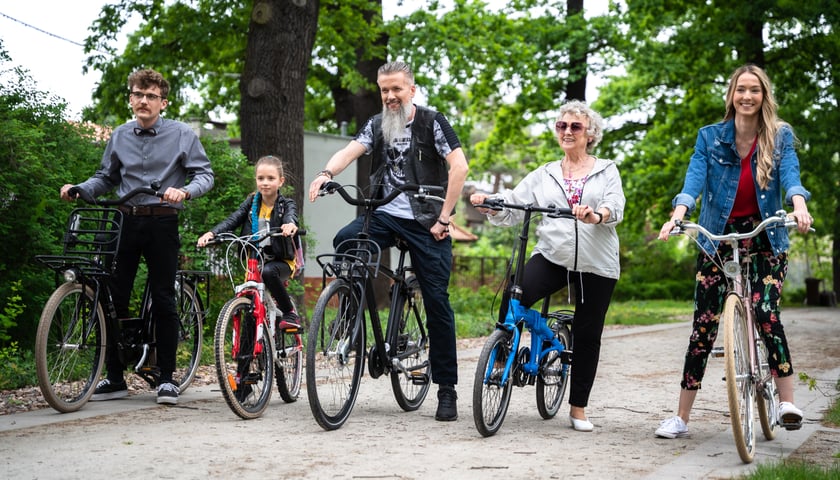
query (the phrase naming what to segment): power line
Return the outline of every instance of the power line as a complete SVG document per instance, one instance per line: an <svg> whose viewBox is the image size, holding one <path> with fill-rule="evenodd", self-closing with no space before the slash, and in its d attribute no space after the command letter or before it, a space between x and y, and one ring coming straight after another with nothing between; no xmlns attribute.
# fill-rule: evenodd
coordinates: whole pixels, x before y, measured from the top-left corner
<svg viewBox="0 0 840 480"><path fill-rule="evenodd" d="M20 24L26 27L55 38L84 48L85 46L84 44L71 40L61 36L42 29L1 12L0 11L0 16L4 17ZM105 53L94 49L94 52L109 56L112 54Z"/></svg>

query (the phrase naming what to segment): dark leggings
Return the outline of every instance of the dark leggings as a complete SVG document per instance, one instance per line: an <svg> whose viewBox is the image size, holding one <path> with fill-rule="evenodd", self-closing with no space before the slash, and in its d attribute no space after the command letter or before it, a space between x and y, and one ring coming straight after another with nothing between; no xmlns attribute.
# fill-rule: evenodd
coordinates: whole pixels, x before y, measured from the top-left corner
<svg viewBox="0 0 840 480"><path fill-rule="evenodd" d="M286 288L286 283L290 277L292 272L291 268L288 263L282 260L275 260L264 263L262 274L263 280L269 291L276 301L279 309L284 313L289 313L294 312L294 308Z"/></svg>
<svg viewBox="0 0 840 480"><path fill-rule="evenodd" d="M522 285L524 292L520 303L528 309L536 302L569 285L574 285L575 299L575 312L572 330L574 355L572 371L569 404L578 407L586 407L594 381L600 356L601 337L610 300L617 280L590 273L573 272L560 265L549 262L540 253L529 258L524 271Z"/></svg>
<svg viewBox="0 0 840 480"><path fill-rule="evenodd" d="M752 239L740 241L740 255L752 255L749 279L751 285L755 318L760 327L760 332L768 351L768 361L773 376L784 377L794 374L784 330L780 320L780 296L787 269L787 256L784 252L778 256L773 255L766 232ZM692 332L685 358L681 387L688 390L700 390L708 358L717 336L720 318L727 291L727 283L724 275L705 252L698 254L695 296L695 308ZM732 220L727 224L725 233L751 231L758 218L747 217ZM718 253L723 260L732 259L732 249L726 244L720 244Z"/></svg>

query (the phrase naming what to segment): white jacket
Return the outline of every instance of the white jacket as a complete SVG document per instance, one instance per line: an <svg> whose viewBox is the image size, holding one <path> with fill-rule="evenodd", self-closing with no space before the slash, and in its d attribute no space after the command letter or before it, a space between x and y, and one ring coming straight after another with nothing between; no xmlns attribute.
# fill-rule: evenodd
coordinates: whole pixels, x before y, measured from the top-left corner
<svg viewBox="0 0 840 480"><path fill-rule="evenodd" d="M597 274L609 278L618 279L620 274L619 251L619 241L615 226L623 220L625 198L619 173L615 162L597 158L594 166L583 188L581 202L595 209L606 208L610 211L609 219L602 224L589 224L566 218L551 218L543 214L536 229L538 241L531 255L539 253L551 262L565 267L571 271ZM530 173L512 190L492 196L495 198L503 198L505 202L521 204L531 203L545 207L551 205L566 208L570 207L567 197L560 183L563 177L560 161L555 161L541 166ZM493 225L512 226L523 221L524 211L505 209L488 218Z"/></svg>

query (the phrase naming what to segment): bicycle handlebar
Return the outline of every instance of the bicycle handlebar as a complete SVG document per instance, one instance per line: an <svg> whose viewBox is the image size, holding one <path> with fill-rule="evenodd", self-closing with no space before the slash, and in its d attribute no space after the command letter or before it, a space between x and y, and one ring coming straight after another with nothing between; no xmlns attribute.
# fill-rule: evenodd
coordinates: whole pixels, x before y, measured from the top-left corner
<svg viewBox="0 0 840 480"><path fill-rule="evenodd" d="M322 185L318 195L321 196L338 192L341 197L348 203L355 206L364 206L373 209L391 202L401 193L415 192L414 197L422 201L428 199L442 202L445 200L438 195L445 193L445 189L440 186L428 185L406 184L399 186L395 186L393 190L387 195L380 199L365 198L365 197L354 198L346 191L347 187L356 187L353 185L342 185L336 182L329 181Z"/></svg>
<svg viewBox="0 0 840 480"><path fill-rule="evenodd" d="M549 218L575 218L571 208L563 208L552 205L545 207L538 206L533 204L516 204L504 202L502 199L496 199L488 198L481 204L474 205L475 208L485 208L493 210L500 211L505 208L527 211L536 212L547 213Z"/></svg>
<svg viewBox="0 0 840 480"><path fill-rule="evenodd" d="M283 236L280 227L261 231L256 234L250 234L239 236L227 232L223 232L206 242L205 246L215 245L229 242L236 242L258 244L263 240L269 237ZM293 236L305 236L307 233L305 229L299 229Z"/></svg>
<svg viewBox="0 0 840 480"><path fill-rule="evenodd" d="M71 187L68 191L68 195L72 198L80 199L85 202L91 205L108 206L114 206L123 204L138 194L145 194L155 196L159 198L163 198L163 192L160 192L161 185L158 181L151 183L150 187L138 187L130 191L123 196L117 199L105 200L98 200L87 192L77 186Z"/></svg>
<svg viewBox="0 0 840 480"><path fill-rule="evenodd" d="M670 234L677 235L683 234L687 231L696 231L713 241L721 241L725 242L741 240L755 237L771 226L776 226L780 224L787 228L797 227L797 221L784 210L778 210L775 215L767 218L761 222L750 232L740 233L735 232L727 234L719 235L714 234L699 224L682 220L675 220L676 227ZM812 227L810 230L815 231Z"/></svg>

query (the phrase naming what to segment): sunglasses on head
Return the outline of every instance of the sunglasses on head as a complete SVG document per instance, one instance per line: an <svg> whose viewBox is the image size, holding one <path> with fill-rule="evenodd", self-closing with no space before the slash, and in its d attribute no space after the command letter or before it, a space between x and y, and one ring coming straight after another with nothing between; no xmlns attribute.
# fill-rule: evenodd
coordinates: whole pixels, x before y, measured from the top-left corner
<svg viewBox="0 0 840 480"><path fill-rule="evenodd" d="M557 132L565 132L570 126L572 133L579 133L583 131L584 127L582 123L578 122L573 122L569 123L564 121L559 121L555 123L555 128Z"/></svg>

